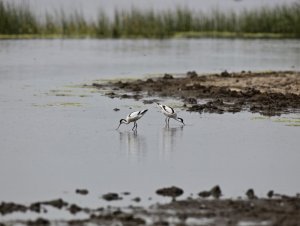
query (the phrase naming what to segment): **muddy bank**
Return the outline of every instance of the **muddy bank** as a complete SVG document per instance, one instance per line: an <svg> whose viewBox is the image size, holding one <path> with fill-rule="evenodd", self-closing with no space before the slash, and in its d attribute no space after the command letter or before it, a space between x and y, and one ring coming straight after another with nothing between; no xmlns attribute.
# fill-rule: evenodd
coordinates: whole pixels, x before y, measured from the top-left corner
<svg viewBox="0 0 300 226"><path fill-rule="evenodd" d="M151 78L143 80L140 79L127 81L123 80L104 83L94 83L90 86L106 91L106 95L112 98L116 97L121 98L131 98L140 100L146 97L168 97L180 99L183 101L182 107L189 111L216 113L233 112L238 112L245 110L252 112L257 112L268 116L279 115L283 113L298 111L300 108L300 72L289 71L271 72L250 72L230 73L226 71L219 74L207 74L199 75L193 71L185 75L177 76L170 74L166 74L161 77ZM144 100L144 104L150 104L154 101Z"/></svg>
<svg viewBox="0 0 300 226"><path fill-rule="evenodd" d="M75 204L71 204L59 199L50 201L33 203L27 206L22 204L2 202L0 206L0 215L6 215L15 212L25 212L29 211L36 212L46 211L46 206L51 206L62 211L68 211L75 216L73 220L49 220L45 218L38 218L34 220L24 221L0 221L0 225L89 225L93 224L98 225L283 225L297 225L300 221L300 199L299 195L293 196L289 196L277 194L273 191L269 191L266 195L266 197L260 198L256 196L254 191L251 187L242 197L235 199L223 199L221 188L217 185L207 191L201 191L197 195L179 201L173 198L185 193L182 188L174 187L161 188L156 191L157 195L170 196L170 202L163 204L158 204L147 207L130 206L125 208L111 207L101 207L93 209L81 207ZM83 211L87 217L79 219L76 218L76 214ZM121 196L126 194L117 194ZM202 194L210 194L205 196Z"/></svg>

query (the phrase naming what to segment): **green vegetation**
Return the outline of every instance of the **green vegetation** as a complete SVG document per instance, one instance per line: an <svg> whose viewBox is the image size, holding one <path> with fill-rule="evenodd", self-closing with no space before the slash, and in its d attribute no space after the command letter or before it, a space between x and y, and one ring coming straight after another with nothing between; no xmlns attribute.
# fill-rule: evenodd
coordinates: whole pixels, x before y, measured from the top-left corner
<svg viewBox="0 0 300 226"><path fill-rule="evenodd" d="M153 10L141 10L133 8L128 11L124 11L116 10L113 18L108 17L104 11L100 11L96 21L89 21L85 19L83 15L75 11L71 15L64 13L64 11L54 14L46 13L44 18L37 18L28 5L16 5L9 3L5 3L0 0L0 38L60 38L64 37L77 38L83 38L87 37L94 38L169 38L174 37L195 38L206 37L245 38L300 38L300 3L277 6L270 8L262 8L251 10L245 10L241 13L225 12L214 10L208 13L197 12L184 8L179 8L172 10L154 12Z"/></svg>

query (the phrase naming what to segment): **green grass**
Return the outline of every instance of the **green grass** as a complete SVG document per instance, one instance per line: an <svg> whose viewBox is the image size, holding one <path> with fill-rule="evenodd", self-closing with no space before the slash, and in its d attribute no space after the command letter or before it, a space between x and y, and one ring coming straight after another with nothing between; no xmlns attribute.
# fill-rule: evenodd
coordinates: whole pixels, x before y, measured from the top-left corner
<svg viewBox="0 0 300 226"><path fill-rule="evenodd" d="M260 8L249 10L245 10L239 13L229 12L224 12L216 10L206 13L200 11L196 12L188 9L179 7L174 10L157 11L149 10L141 10L134 8L128 11L122 10L116 10L114 14L113 18L108 17L104 11L100 11L96 20L92 21L86 20L83 15L76 11L68 15L62 10L57 13L46 13L43 19L38 19L31 10L29 5L15 5L11 3L5 3L0 0L0 39L16 39L20 38L24 39L41 38L146 38L199 38L203 37L242 38L300 38L300 3L287 4L268 8Z"/></svg>

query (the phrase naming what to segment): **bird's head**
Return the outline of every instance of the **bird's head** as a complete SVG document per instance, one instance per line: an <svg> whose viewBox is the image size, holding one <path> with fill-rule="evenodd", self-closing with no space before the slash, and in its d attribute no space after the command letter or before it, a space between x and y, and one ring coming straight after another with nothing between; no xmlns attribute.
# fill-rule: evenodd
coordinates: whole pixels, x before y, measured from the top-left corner
<svg viewBox="0 0 300 226"><path fill-rule="evenodd" d="M119 125L116 130L118 130L121 124L126 123L126 120L124 119L120 119L120 121Z"/></svg>
<svg viewBox="0 0 300 226"><path fill-rule="evenodd" d="M177 118L179 122L181 122L184 126L185 124L183 120L183 119L178 117L179 118Z"/></svg>

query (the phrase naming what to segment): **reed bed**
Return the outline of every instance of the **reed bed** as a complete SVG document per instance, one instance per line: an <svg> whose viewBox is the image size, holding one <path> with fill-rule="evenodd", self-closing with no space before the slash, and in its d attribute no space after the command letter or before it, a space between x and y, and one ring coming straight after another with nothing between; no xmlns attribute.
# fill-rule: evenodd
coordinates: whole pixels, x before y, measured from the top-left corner
<svg viewBox="0 0 300 226"><path fill-rule="evenodd" d="M76 11L68 15L62 10L58 13L45 13L43 20L39 18L30 10L30 5L17 5L10 3L5 3L0 0L0 38L24 37L31 38L37 37L41 38L46 37L81 37L104 38L161 38L184 37L228 37L233 38L237 37L281 38L300 38L300 3L288 4L277 6L270 8L261 8L250 10L245 10L239 13L231 12L223 12L219 10L212 10L210 13L198 12L185 8L178 8L174 10L157 11L149 10L142 10L134 8L128 11L120 10L115 10L113 18L108 17L104 11L100 11L96 21L89 21L85 19L83 15Z"/></svg>

